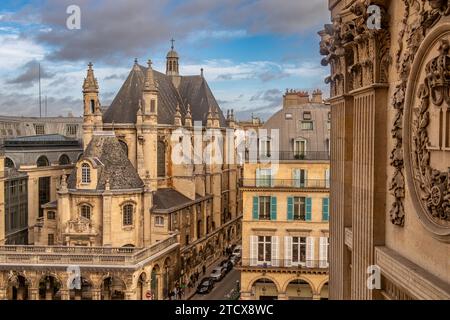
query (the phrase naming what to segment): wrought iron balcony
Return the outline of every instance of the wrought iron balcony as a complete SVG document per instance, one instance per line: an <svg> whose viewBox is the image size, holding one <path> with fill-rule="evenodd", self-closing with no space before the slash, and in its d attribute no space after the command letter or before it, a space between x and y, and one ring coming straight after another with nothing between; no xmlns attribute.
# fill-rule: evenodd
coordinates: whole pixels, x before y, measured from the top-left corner
<svg viewBox="0 0 450 320"><path fill-rule="evenodd" d="M306 151L302 152L288 151L273 151L269 153L261 153L257 155L253 155L247 152L246 155L246 161L252 160L271 161L277 161L275 160L284 161L330 161L330 153L327 151ZM255 157L258 159L251 159L251 157Z"/></svg>
<svg viewBox="0 0 450 320"><path fill-rule="evenodd" d="M245 268L269 269L278 268L290 268L294 270L303 269L328 269L329 264L327 260L307 260L300 262L293 261L292 259L273 259L270 261L263 262L256 259L242 259L240 262L240 267Z"/></svg>
<svg viewBox="0 0 450 320"><path fill-rule="evenodd" d="M312 179L305 179L301 180L297 179L270 179L240 179L240 187L259 188L285 188L308 189L326 189L330 188L330 180Z"/></svg>

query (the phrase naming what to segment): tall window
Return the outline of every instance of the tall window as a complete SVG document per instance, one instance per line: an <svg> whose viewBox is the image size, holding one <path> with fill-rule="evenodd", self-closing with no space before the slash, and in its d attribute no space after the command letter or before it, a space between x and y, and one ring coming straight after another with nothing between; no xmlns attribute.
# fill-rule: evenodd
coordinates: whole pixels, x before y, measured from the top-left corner
<svg viewBox="0 0 450 320"><path fill-rule="evenodd" d="M82 205L80 209L81 211L81 217L85 218L90 220L92 215L91 210L91 206L87 205Z"/></svg>
<svg viewBox="0 0 450 320"><path fill-rule="evenodd" d="M36 162L37 167L45 167L49 166L49 162L46 156L42 156L38 158L37 163Z"/></svg>
<svg viewBox="0 0 450 320"><path fill-rule="evenodd" d="M305 221L306 221L306 198L304 197L294 197L293 206L293 214L294 220Z"/></svg>
<svg viewBox="0 0 450 320"><path fill-rule="evenodd" d="M294 155L297 156L304 156L306 152L306 140L302 139L298 139L294 141Z"/></svg>
<svg viewBox="0 0 450 320"><path fill-rule="evenodd" d="M92 98L90 101L90 103L91 113L95 113L95 102Z"/></svg>
<svg viewBox="0 0 450 320"><path fill-rule="evenodd" d="M270 207L271 197L265 196L261 196L263 197L259 197L259 220L270 220Z"/></svg>
<svg viewBox="0 0 450 320"><path fill-rule="evenodd" d="M50 177L41 177L38 182L39 184L39 217L43 217L43 210L41 206L50 202L50 185L51 181Z"/></svg>
<svg viewBox="0 0 450 320"><path fill-rule="evenodd" d="M306 187L307 179L307 171L303 169L294 169L293 172L293 186L297 188L304 188Z"/></svg>
<svg viewBox="0 0 450 320"><path fill-rule="evenodd" d="M122 207L123 220L123 225L125 226L129 226L133 225L133 216L134 206L131 204L127 204Z"/></svg>
<svg viewBox="0 0 450 320"><path fill-rule="evenodd" d="M165 177L166 175L166 147L164 142L162 141L158 141L157 148L157 173L158 177Z"/></svg>
<svg viewBox="0 0 450 320"><path fill-rule="evenodd" d="M292 240L292 262L295 264L302 264L306 262L306 237L293 237Z"/></svg>
<svg viewBox="0 0 450 320"><path fill-rule="evenodd" d="M48 244L49 246L53 246L54 244L54 234L48 234Z"/></svg>
<svg viewBox="0 0 450 320"><path fill-rule="evenodd" d="M258 263L270 263L272 258L272 237L270 236L258 236Z"/></svg>
<svg viewBox="0 0 450 320"><path fill-rule="evenodd" d="M91 169L89 165L85 163L82 166L82 183L90 183L91 181Z"/></svg>
<svg viewBox="0 0 450 320"><path fill-rule="evenodd" d="M150 102L150 112L152 113L156 113L156 102L153 98Z"/></svg>
<svg viewBox="0 0 450 320"><path fill-rule="evenodd" d="M260 156L264 158L265 157L271 157L271 143L270 138L267 137L260 140Z"/></svg>
<svg viewBox="0 0 450 320"><path fill-rule="evenodd" d="M272 185L272 173L271 169L257 169L256 174L256 187L271 187Z"/></svg>

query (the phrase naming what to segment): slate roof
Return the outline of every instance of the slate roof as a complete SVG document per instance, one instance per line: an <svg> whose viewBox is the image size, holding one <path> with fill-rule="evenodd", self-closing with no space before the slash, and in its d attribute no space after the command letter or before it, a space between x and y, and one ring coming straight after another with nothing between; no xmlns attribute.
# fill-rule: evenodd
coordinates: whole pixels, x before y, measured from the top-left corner
<svg viewBox="0 0 450 320"><path fill-rule="evenodd" d="M174 189L168 188L163 188L159 189L153 193L153 205L152 212L172 212L206 199L212 198L212 195L207 195L203 197L196 193L195 201L190 199Z"/></svg>
<svg viewBox="0 0 450 320"><path fill-rule="evenodd" d="M132 164L123 150L118 140L114 135L103 134L101 135L94 135L85 152L80 160L85 160L87 159L95 162L98 173L97 175L98 179L96 192L105 190L105 185L108 178L109 178L110 188L112 190L121 190L142 188L144 184ZM70 176L68 180L68 185L69 189L76 189L76 168Z"/></svg>
<svg viewBox="0 0 450 320"><path fill-rule="evenodd" d="M154 77L158 90L158 123L171 125L174 121L174 115L176 111L177 104L180 104L180 109L183 119L186 113L188 103L191 106L193 121L202 121L203 125L206 125L208 112L210 107L214 110L218 110L221 126L226 126L226 121L224 116L205 79L201 76L182 76L178 90L172 83L171 77L157 71L153 70ZM137 113L139 106L139 102L142 98L142 91L144 84L145 74L148 68L135 64L124 83L108 109L104 112L103 117L104 123L136 123Z"/></svg>

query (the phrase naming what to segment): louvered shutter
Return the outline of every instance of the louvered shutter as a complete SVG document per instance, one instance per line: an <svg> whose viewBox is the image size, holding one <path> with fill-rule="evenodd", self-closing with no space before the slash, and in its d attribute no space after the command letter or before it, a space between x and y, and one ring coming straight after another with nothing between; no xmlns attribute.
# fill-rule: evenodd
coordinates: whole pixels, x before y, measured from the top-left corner
<svg viewBox="0 0 450 320"><path fill-rule="evenodd" d="M271 265L277 267L279 266L279 262L278 251L279 250L278 245L278 236L272 236L271 239L271 250L272 248L271 256L272 258Z"/></svg>
<svg viewBox="0 0 450 320"><path fill-rule="evenodd" d="M288 221L292 221L294 218L294 210L293 206L294 198L292 197L288 197L287 200L287 219Z"/></svg>
<svg viewBox="0 0 450 320"><path fill-rule="evenodd" d="M328 266L328 241L327 237L320 237L320 268L327 268Z"/></svg>
<svg viewBox="0 0 450 320"><path fill-rule="evenodd" d="M329 219L329 198L323 198L322 201L322 220L324 221L328 221Z"/></svg>
<svg viewBox="0 0 450 320"><path fill-rule="evenodd" d="M306 203L305 205L306 217L306 221L312 221L312 199L308 197L308 198L305 199Z"/></svg>
<svg viewBox="0 0 450 320"><path fill-rule="evenodd" d="M259 220L259 197L255 196L254 198L253 196L253 220Z"/></svg>
<svg viewBox="0 0 450 320"><path fill-rule="evenodd" d="M307 237L306 254L306 265L308 268L312 268L314 265L314 237Z"/></svg>
<svg viewBox="0 0 450 320"><path fill-rule="evenodd" d="M290 267L292 266L292 237L290 236L285 236L284 244L286 245L284 247L285 265L283 266Z"/></svg>
<svg viewBox="0 0 450 320"><path fill-rule="evenodd" d="M277 219L277 198L275 197L271 197L271 211L270 218L272 221L276 221Z"/></svg>

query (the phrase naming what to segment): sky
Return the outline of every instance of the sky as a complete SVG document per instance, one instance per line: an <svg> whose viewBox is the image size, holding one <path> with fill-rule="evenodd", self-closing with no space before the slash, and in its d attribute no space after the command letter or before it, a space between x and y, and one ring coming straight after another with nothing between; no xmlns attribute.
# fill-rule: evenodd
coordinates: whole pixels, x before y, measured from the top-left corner
<svg viewBox="0 0 450 320"><path fill-rule="evenodd" d="M42 95L47 97L47 116L66 116L70 113L79 117L82 113L82 86L88 63L92 61L100 89L100 99L102 106L109 106L131 69L135 58L144 66L148 59L152 59L154 69L165 73L165 57L171 46L170 39L175 39L174 47L180 56L180 74L185 75L197 75L203 67L204 74L222 110L234 109L239 120L247 120L253 115L266 119L281 107L283 94L287 88L307 90L321 89L328 96L328 88L323 82L329 71L320 65L319 43L320 39L317 33L329 21L328 0L0 0L0 115L39 116L38 82L39 64L41 65ZM71 4L80 7L80 29L68 29L66 23L72 12L67 13L67 9Z"/></svg>

